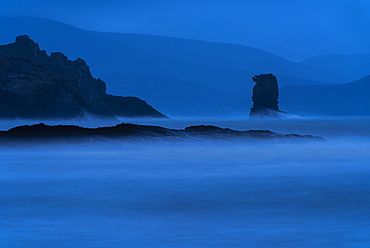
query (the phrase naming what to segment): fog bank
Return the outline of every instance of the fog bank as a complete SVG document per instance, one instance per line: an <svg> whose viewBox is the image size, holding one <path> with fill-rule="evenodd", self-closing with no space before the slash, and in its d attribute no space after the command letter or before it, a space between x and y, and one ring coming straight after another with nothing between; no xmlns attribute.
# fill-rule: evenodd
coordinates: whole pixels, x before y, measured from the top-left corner
<svg viewBox="0 0 370 248"><path fill-rule="evenodd" d="M288 248L305 247L366 247L370 245L368 234L370 218L368 212L370 188L369 176L370 146L367 119L333 120L310 119L289 121L226 121L208 120L208 124L218 124L226 127L246 129L256 127L281 131L326 134L329 142L289 144L276 143L226 142L213 143L201 142L166 142L157 140L150 142L96 142L73 144L35 145L31 147L3 147L0 152L0 247L190 247L284 247ZM157 121L157 124L170 127L181 127L190 123L195 124L195 120ZM136 122L154 122L150 120Z"/></svg>

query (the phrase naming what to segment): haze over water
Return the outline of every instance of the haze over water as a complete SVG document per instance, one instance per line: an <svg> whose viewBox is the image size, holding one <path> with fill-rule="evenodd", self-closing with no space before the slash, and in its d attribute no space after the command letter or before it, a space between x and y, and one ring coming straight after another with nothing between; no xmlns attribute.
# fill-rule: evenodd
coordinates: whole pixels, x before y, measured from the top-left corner
<svg viewBox="0 0 370 248"><path fill-rule="evenodd" d="M252 129L268 129L278 132L323 135L329 142L317 143L232 143L227 141L212 143L206 141L194 142L179 141L127 142L101 142L77 144L58 144L16 148L3 146L0 152L0 247L370 247L370 215L368 210L370 205L370 155L369 118L325 119L316 118L284 121L212 120L198 120L136 121L177 128L182 128L191 124L210 124L244 130Z"/></svg>

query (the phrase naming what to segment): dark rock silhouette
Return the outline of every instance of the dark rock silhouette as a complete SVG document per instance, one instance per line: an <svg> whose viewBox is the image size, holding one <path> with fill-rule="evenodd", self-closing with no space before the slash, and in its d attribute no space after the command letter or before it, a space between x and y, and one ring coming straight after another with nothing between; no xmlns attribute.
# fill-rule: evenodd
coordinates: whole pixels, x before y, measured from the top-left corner
<svg viewBox="0 0 370 248"><path fill-rule="evenodd" d="M125 123L110 127L90 128L86 128L75 126L67 125L49 126L42 123L37 125L15 127L7 131L0 131L0 141L4 144L9 144L6 142L20 142L24 144L28 142L63 141L89 141L109 139L116 139L123 140L129 138L136 138L140 139L153 138L172 138L176 140L182 141L187 139L199 141L220 140L235 139L240 141L257 140L295 141L326 141L321 137L308 135L286 134L279 134L266 130L259 130L239 131L226 128L222 128L214 126L206 126L204 125L188 127L182 130L163 128L164 127L130 124Z"/></svg>
<svg viewBox="0 0 370 248"><path fill-rule="evenodd" d="M252 79L256 84L253 88L253 97L252 95L253 106L250 112L250 117L269 117L273 118L275 117L279 117L282 112L279 110L278 103L279 92L277 78L272 74L263 74L259 75L255 75Z"/></svg>
<svg viewBox="0 0 370 248"><path fill-rule="evenodd" d="M65 55L59 52L52 53L49 57L45 50L40 50L39 45L26 35L17 36L15 43L0 46L0 118L52 118L69 119L90 117L105 118L115 118L115 116L140 117L166 117L145 102L135 97L124 97L114 96L106 94L106 85L101 79L96 79L91 75L90 70L85 61L79 58L74 61L69 60Z"/></svg>

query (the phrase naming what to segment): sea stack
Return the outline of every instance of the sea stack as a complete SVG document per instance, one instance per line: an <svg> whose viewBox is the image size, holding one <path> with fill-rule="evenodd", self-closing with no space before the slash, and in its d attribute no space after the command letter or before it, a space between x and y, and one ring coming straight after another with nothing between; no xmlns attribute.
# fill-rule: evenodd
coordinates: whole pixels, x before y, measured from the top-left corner
<svg viewBox="0 0 370 248"><path fill-rule="evenodd" d="M279 92L278 87L278 83L277 79L274 75L270 73L271 74L264 74L256 75L251 79L257 84L253 88L253 97L252 95L253 106L250 111L250 117L265 118L281 118L281 113L282 113L279 109L278 103Z"/></svg>

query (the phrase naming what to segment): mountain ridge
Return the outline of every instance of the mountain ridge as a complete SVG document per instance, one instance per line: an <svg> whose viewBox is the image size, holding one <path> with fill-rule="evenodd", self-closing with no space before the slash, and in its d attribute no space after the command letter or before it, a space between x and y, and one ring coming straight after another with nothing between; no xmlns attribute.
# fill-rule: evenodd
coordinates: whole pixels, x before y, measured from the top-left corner
<svg viewBox="0 0 370 248"><path fill-rule="evenodd" d="M287 86L280 89L280 102L284 109L290 112L305 115L354 116L370 116L370 101L369 97L370 93L370 75L349 83L329 85L306 85Z"/></svg>
<svg viewBox="0 0 370 248"><path fill-rule="evenodd" d="M214 116L237 114L247 115L252 104L250 99L253 83L251 79L254 75L264 73L272 73L277 76L280 87L291 85L327 85L334 84L335 79L341 78L340 73L324 73L324 77L334 77L326 82L311 80L300 71L294 71L295 66L303 66L299 68L313 68L299 63L289 62L284 70L288 72L293 71L290 75L284 77L277 67L263 67L268 59L256 60L240 54L240 57L252 65L256 64L255 71L251 70L243 63L236 65L228 62L235 55L226 53L215 55L213 51L220 49L200 49L199 44L206 46L211 45L217 48L226 44L213 42L148 35L128 34L118 34L118 39L115 35L104 33L84 30L47 19L33 18L18 18L4 19L0 24L0 31L5 35L0 37L0 41L6 39L6 36L28 33L42 44L49 51L62 51L70 58L82 57L90 64L93 76L104 79L107 83L107 90L110 94L138 96L148 101L154 106L159 106L161 111L168 115L185 116L195 115ZM150 39L140 44L134 44L140 37L158 39L159 43L153 42L151 49L155 46L159 49L159 53L142 46L151 43ZM199 47L193 51L176 48L185 46L189 41L194 43L190 48ZM166 47L167 54L163 53L164 44L182 42L182 46L174 44ZM180 51L179 55L168 57L173 51ZM244 46L230 44L226 47L239 48ZM288 102L284 102L282 97L281 104L295 104ZM264 50L250 48L254 51L262 51ZM308 71L307 75L315 75ZM265 52L266 56L272 54ZM273 55L274 59L280 57ZM126 41L122 41L123 36ZM161 91L166 93L161 95Z"/></svg>
<svg viewBox="0 0 370 248"><path fill-rule="evenodd" d="M283 76L294 77L305 75L307 80L316 80L312 75L315 74L323 80L330 81L330 77L326 75L327 73L314 67L308 66L304 67L299 63L290 61L274 54L263 50L243 45L206 41L191 39L177 38L162 36L142 34L126 33L114 33L98 32L92 31L98 34L107 37L126 45L148 52L170 58L202 65L220 67L224 68L250 71L255 74L261 71L276 71L275 67L279 66L278 73L279 77ZM186 49L197 51L196 53L189 53Z"/></svg>
<svg viewBox="0 0 370 248"><path fill-rule="evenodd" d="M370 54L327 54L329 55L318 56L312 57L301 61L300 63L316 67L329 72L338 74L338 76L342 77L345 82L351 82L366 76L366 75L370 75Z"/></svg>

